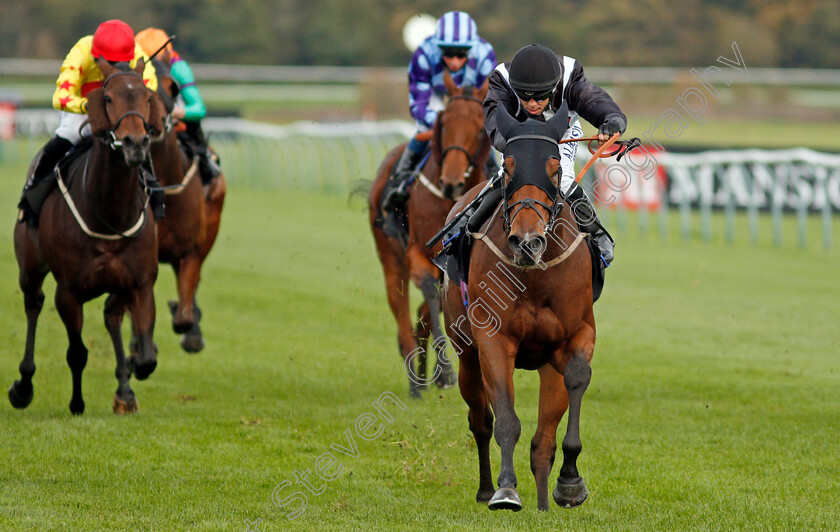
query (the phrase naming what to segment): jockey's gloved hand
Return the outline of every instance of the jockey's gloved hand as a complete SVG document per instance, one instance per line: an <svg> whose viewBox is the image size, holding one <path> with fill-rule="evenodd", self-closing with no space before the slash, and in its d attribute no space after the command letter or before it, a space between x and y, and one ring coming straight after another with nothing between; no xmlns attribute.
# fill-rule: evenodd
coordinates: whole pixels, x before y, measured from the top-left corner
<svg viewBox="0 0 840 532"><path fill-rule="evenodd" d="M599 136L604 135L608 138L617 133L623 134L627 127L626 120L621 114L613 113L606 116L604 121L599 128Z"/></svg>

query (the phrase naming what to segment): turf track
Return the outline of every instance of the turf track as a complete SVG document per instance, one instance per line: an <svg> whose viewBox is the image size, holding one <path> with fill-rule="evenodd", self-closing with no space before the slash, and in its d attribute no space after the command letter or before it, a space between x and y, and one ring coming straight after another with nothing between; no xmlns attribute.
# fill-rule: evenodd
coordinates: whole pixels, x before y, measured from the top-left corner
<svg viewBox="0 0 840 532"><path fill-rule="evenodd" d="M159 367L147 382L132 382L141 406L138 415L119 418L111 413L114 359L102 320L102 298L87 305L84 338L90 351L84 382L87 412L76 419L69 414L70 374L63 357L67 341L52 301L54 283L48 281L36 348L35 400L27 410L16 411L3 399L0 408L0 530L246 530L246 518L261 530L515 530L833 530L840 521L840 339L837 282L840 254L818 250L818 236L808 250L642 238L635 231L619 234L618 261L610 270L604 295L596 308L599 335L591 385L583 400L581 470L591 490L590 499L580 508L539 513L527 455L536 420L536 374L520 372L515 377L518 411L524 430L514 458L525 508L521 513L493 513L473 502L477 481L477 458L458 390L428 391L424 402L410 402L397 355L394 326L384 299L382 276L359 203L294 192L256 192L232 186L218 243L205 269L200 293L208 348L195 357L179 351L164 302L174 296L173 275L162 268L157 293ZM271 492L296 471L314 470L316 459L336 443L348 447L345 433L382 393L393 391L408 409L388 408L395 418L373 442L354 436L358 458L336 453L344 469L317 495L309 494L307 510L292 522L285 517L294 507L274 506ZM5 229L0 232L0 388L15 380L23 346L25 323L10 235L23 168L5 163L0 170L0 211ZM498 473L498 448L493 444L494 475Z"/></svg>

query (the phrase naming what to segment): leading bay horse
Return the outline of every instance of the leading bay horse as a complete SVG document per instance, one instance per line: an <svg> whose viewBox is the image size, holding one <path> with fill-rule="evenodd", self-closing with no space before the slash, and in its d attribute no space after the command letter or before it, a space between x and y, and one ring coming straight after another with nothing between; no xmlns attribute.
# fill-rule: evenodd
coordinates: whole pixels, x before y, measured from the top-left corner
<svg viewBox="0 0 840 532"><path fill-rule="evenodd" d="M538 509L548 510L547 482L555 456L557 427L568 407L568 428L562 446L564 459L553 495L558 506L575 507L587 498L586 486L575 465L581 449L579 422L582 397L589 383L596 335L593 311L591 258L570 209L563 209L559 191L560 163L557 145L569 123L565 106L547 123L532 120L520 124L499 106L499 130L508 141L504 154L504 200L475 238L470 257L467 308L457 285L450 281L446 288L444 310L449 336L460 359L459 389L469 408L469 426L477 443L480 481L476 501L488 503L489 508L519 510L522 506L513 465L514 449L522 429L514 408L513 369L538 370L540 380L538 427L531 443L530 460L537 487ZM491 478L489 443L492 435L501 449L501 468L496 491ZM473 189L453 208L450 219L479 191Z"/></svg>
<svg viewBox="0 0 840 532"><path fill-rule="evenodd" d="M425 348L430 331L436 347L445 343L440 321L441 301L441 272L430 260L441 249L439 244L430 250L424 244L443 226L448 212L462 192L486 180L484 165L490 152L490 142L484 130L482 103L488 89L487 81L477 91L470 87L457 87L447 72L443 78L450 98L444 110L439 113L431 140L431 153L413 186L407 205L408 237L406 242L386 232L383 226L382 197L393 166L406 144L392 150L381 164L369 195L369 218L379 258L384 272L388 301L398 327L398 345L409 376L409 389L411 397L420 398L420 387L433 381L440 387L454 386L454 372L449 364L438 363L433 378L425 379ZM409 277L422 293L425 300L418 310L418 324L416 332L412 324L409 302ZM418 371L414 369L414 355L418 355Z"/></svg>
<svg viewBox="0 0 840 532"><path fill-rule="evenodd" d="M175 274L178 293L178 302L170 301L169 305L173 316L172 325L175 332L183 335L180 343L183 349L190 353L198 353L205 345L199 322L202 314L195 299L201 274L201 268L215 241L219 228L221 213L226 192L226 183L223 175L217 176L210 184L202 186L196 157L190 159L180 146L176 128L167 120L167 129L152 143L151 154L156 177L165 191L165 202L166 216L157 222L158 236L158 257L160 262L171 264ZM155 60L159 91L169 113L172 109L172 103L178 94L178 87L163 62Z"/></svg>
<svg viewBox="0 0 840 532"><path fill-rule="evenodd" d="M144 63L141 59L132 71L125 62L112 66L100 60L104 84L87 94L88 118L94 137L92 148L70 164L66 172L59 174L60 191L53 190L43 206L38 229L21 222L14 229L15 252L19 267L19 283L24 296L27 330L24 358L19 367L21 379L14 382L7 395L14 408L27 408L33 397L34 349L37 320L44 302L43 279L51 271L56 281L55 305L66 329L69 342L66 358L72 373L73 387L69 410L74 414L82 414L85 408L81 385L88 352L82 340L83 304L104 293L110 294L105 303L104 318L116 354L118 386L112 406L115 413L130 413L137 410L137 400L129 384L131 372L142 381L153 372L157 363L156 348L152 339L155 317L153 286L158 272L155 226L148 198L141 189L140 164L147 158L151 135L163 130L162 105L158 97L144 85L142 77ZM137 334L137 352L126 360L121 333L122 318L126 310L130 311L133 327Z"/></svg>

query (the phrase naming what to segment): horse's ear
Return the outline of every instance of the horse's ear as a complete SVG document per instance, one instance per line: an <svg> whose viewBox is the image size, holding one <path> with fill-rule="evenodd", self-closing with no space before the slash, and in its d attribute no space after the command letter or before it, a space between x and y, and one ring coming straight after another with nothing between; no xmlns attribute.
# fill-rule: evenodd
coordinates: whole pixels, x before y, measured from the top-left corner
<svg viewBox="0 0 840 532"><path fill-rule="evenodd" d="M556 111L554 116L548 120L547 125L550 126L553 137L558 141L562 139L568 127L569 122L568 107L566 102L564 101L560 108Z"/></svg>
<svg viewBox="0 0 840 532"><path fill-rule="evenodd" d="M474 96L480 100L483 101L486 97L489 90L489 77L484 79L484 83L480 87L475 90Z"/></svg>
<svg viewBox="0 0 840 532"><path fill-rule="evenodd" d="M106 81L114 71L114 67L106 60L101 58L97 58L96 63L103 77Z"/></svg>
<svg viewBox="0 0 840 532"><path fill-rule="evenodd" d="M504 139L508 139L513 128L519 124L514 117L511 116L502 102L500 102L496 109L496 113L497 129Z"/></svg>
<svg viewBox="0 0 840 532"><path fill-rule="evenodd" d="M142 77L144 72L145 66L145 62L144 58L141 57L137 62L133 70L136 73Z"/></svg>
<svg viewBox="0 0 840 532"><path fill-rule="evenodd" d="M163 101L157 93L153 92L152 95L152 99L150 103L150 113L148 123L149 128L153 131L150 132L155 135L160 135L164 130L164 121L163 119L166 114L166 110Z"/></svg>
<svg viewBox="0 0 840 532"><path fill-rule="evenodd" d="M98 88L91 91L87 94L87 113L90 127L93 134L101 133L110 129L110 123L107 114L104 97L104 92L102 88Z"/></svg>
<svg viewBox="0 0 840 532"><path fill-rule="evenodd" d="M459 95L464 91L457 86L452 78L450 73L448 69L445 69L443 79L444 84L450 97Z"/></svg>

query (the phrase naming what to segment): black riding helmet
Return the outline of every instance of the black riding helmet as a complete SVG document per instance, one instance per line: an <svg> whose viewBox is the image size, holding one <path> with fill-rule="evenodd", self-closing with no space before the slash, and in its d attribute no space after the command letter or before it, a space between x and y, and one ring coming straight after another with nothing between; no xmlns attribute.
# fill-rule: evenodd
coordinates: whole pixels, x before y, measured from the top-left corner
<svg viewBox="0 0 840 532"><path fill-rule="evenodd" d="M512 88L519 98L526 101L533 99L539 101L549 97L560 80L562 73L557 57L549 48L536 44L531 44L517 51L510 64L509 75L509 82Z"/></svg>

